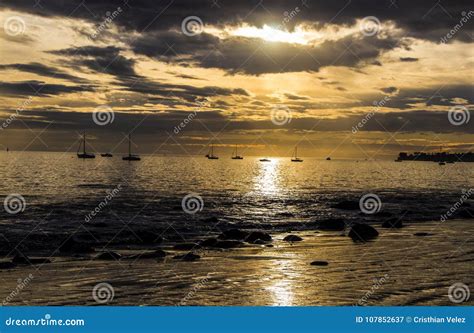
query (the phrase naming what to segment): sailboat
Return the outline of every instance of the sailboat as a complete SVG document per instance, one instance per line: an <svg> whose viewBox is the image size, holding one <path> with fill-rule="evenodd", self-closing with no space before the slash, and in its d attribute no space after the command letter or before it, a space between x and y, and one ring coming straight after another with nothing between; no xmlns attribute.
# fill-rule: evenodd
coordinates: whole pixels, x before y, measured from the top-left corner
<svg viewBox="0 0 474 333"><path fill-rule="evenodd" d="M262 162L271 162L271 160L267 158L263 158L258 161Z"/></svg>
<svg viewBox="0 0 474 333"><path fill-rule="evenodd" d="M142 159L137 155L135 155L131 154L131 134L129 134L128 137L128 144L129 142L128 149L128 156L124 156L122 159L122 160L127 161L139 161Z"/></svg>
<svg viewBox="0 0 474 333"><path fill-rule="evenodd" d="M102 153L101 156L104 157L112 157L114 156L110 153Z"/></svg>
<svg viewBox="0 0 474 333"><path fill-rule="evenodd" d="M215 155L214 154L213 147L211 144L209 152L206 156L208 159L215 160L219 159L219 157Z"/></svg>
<svg viewBox="0 0 474 333"><path fill-rule="evenodd" d="M95 155L92 153L87 153L86 150L86 134L84 130L83 135L83 139L80 143L78 148L77 155L78 158L87 159L91 159L95 158ZM82 153L80 153L81 147L83 148Z"/></svg>
<svg viewBox="0 0 474 333"><path fill-rule="evenodd" d="M235 148L232 154L232 157L230 158L237 160L242 160L243 158L242 156L238 155L237 150L237 146L235 146Z"/></svg>
<svg viewBox="0 0 474 333"><path fill-rule="evenodd" d="M291 162L303 162L303 160L297 157L297 147L295 147L294 153L294 157L292 157Z"/></svg>

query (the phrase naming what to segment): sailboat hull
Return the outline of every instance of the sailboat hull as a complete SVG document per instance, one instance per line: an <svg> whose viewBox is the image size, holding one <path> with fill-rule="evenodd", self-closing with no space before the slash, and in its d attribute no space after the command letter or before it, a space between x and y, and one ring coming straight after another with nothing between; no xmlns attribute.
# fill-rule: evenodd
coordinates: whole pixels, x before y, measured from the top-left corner
<svg viewBox="0 0 474 333"><path fill-rule="evenodd" d="M140 161L141 159L140 157L136 156L126 156L122 158L122 160L127 161Z"/></svg>
<svg viewBox="0 0 474 333"><path fill-rule="evenodd" d="M291 162L303 162L303 160L298 158L296 159L292 159Z"/></svg>
<svg viewBox="0 0 474 333"><path fill-rule="evenodd" d="M77 156L78 158L87 159L94 159L95 157L95 155L91 154L86 154L88 153L83 154L79 154L78 152Z"/></svg>

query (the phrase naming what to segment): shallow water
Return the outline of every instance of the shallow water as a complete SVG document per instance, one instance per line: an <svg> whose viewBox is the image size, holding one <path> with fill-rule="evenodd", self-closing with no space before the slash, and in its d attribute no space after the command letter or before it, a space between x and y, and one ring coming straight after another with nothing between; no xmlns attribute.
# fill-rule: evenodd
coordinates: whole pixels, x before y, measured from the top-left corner
<svg viewBox="0 0 474 333"><path fill-rule="evenodd" d="M453 206L467 190L474 187L474 164L464 163L443 166L426 162L358 161L324 161L308 158L302 163L291 163L289 159L275 158L269 163L260 163L257 158L208 160L203 157L175 157L143 156L142 162L124 163L119 156L110 159L78 160L73 153L0 153L0 171L4 180L0 185L0 194L4 197L16 192L24 197L26 205L20 214L10 214L3 209L0 213L0 253L6 261L18 250L31 256L51 257L51 264L0 270L0 298L6 298L28 274L33 273L34 280L11 300L11 304L96 304L90 292L96 283L109 282L114 286L115 296L112 304L162 304L223 305L354 305L364 298L364 305L452 304L447 297L447 288L458 281L472 286L474 250L472 244L474 219L440 221L440 216ZM172 254L163 261L143 260L102 261L59 256L56 249L73 234L94 243L97 250L115 250L125 255L157 247L138 246L130 240L130 233L140 229L164 237L163 248ZM256 245L225 251L200 250L201 260L194 262L180 262L170 258L178 252L171 249L174 243L212 237L231 227L266 230L274 236L273 248ZM379 214L363 214L360 209L347 210L331 207L344 199L357 201L368 193L379 196L381 205ZM347 235L350 223L364 221L375 225L381 234L375 241L356 245ZM313 221L340 216L348 224L345 232L315 232ZM201 199L194 215L183 211L182 199L189 194ZM392 230L380 228L380 224L389 217L400 217L408 227ZM304 237L304 242L290 244L280 241L289 231ZM313 260L327 260L327 267L309 266ZM414 233L424 231L434 235L417 238ZM101 207L95 217L86 218L96 207ZM103 206L106 195L112 196Z"/></svg>

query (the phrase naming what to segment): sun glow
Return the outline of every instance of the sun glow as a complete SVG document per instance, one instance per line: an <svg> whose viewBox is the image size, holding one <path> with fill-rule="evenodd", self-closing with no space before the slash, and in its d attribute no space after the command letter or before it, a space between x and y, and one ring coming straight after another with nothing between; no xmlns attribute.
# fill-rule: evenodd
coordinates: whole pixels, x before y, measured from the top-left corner
<svg viewBox="0 0 474 333"><path fill-rule="evenodd" d="M307 45L312 40L317 39L321 37L317 32L311 31L307 31L301 28L302 27L297 27L294 31L290 32L277 29L268 25L264 25L264 26L260 28L252 26L243 26L229 32L232 36L237 36L253 38L258 38L262 39L266 41L275 42L281 42L299 44Z"/></svg>

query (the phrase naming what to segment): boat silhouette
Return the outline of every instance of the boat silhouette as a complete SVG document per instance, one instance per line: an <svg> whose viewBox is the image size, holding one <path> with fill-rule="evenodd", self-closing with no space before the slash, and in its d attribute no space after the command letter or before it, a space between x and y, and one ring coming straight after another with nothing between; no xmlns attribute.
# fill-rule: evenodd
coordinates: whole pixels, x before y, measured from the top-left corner
<svg viewBox="0 0 474 333"><path fill-rule="evenodd" d="M133 155L131 152L131 134L129 134L128 137L128 144L129 142L128 149L128 156L124 156L122 159L122 160L127 161L139 161L142 159L137 155Z"/></svg>
<svg viewBox="0 0 474 333"><path fill-rule="evenodd" d="M212 160L216 160L220 158L216 155L214 155L214 152L213 147L211 144L208 154L204 155L209 159Z"/></svg>
<svg viewBox="0 0 474 333"><path fill-rule="evenodd" d="M263 158L258 161L262 162L271 162L271 160L266 158Z"/></svg>
<svg viewBox="0 0 474 333"><path fill-rule="evenodd" d="M81 140L78 148L77 155L78 158L87 159L94 159L95 157L96 156L92 153L87 153L86 150L86 132L84 131L83 133L82 140ZM82 145L82 153L80 153L81 147Z"/></svg>
<svg viewBox="0 0 474 333"><path fill-rule="evenodd" d="M114 156L110 153L104 153L100 155L103 157L112 157Z"/></svg>
<svg viewBox="0 0 474 333"><path fill-rule="evenodd" d="M235 160L242 160L243 158L242 156L238 155L237 151L237 147L236 145L232 154L232 157L231 158Z"/></svg>
<svg viewBox="0 0 474 333"><path fill-rule="evenodd" d="M292 157L291 162L303 162L303 160L297 157L297 145L294 150L294 154L293 156L295 157Z"/></svg>

